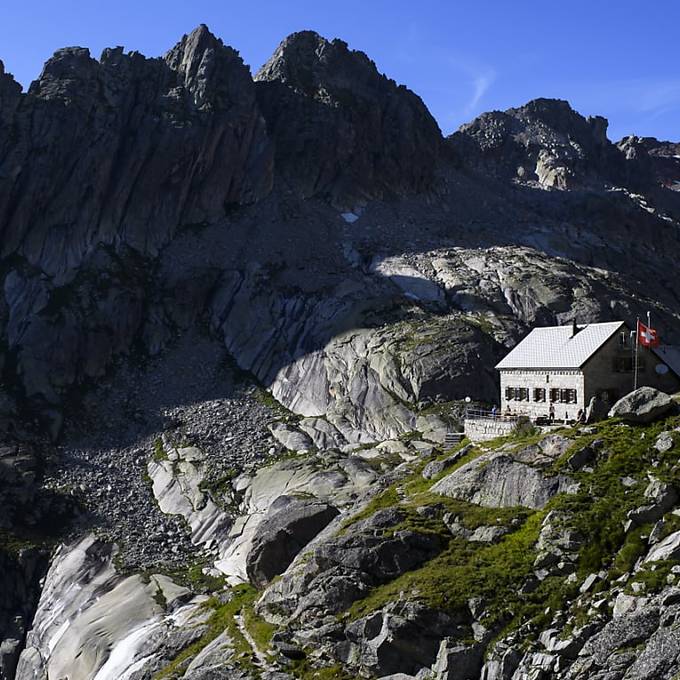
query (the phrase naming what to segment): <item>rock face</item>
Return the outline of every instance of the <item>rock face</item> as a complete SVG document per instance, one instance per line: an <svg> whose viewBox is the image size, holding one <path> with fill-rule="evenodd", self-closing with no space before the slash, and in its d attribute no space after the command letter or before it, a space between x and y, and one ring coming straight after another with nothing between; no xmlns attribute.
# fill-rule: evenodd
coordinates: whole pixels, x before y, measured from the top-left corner
<svg viewBox="0 0 680 680"><path fill-rule="evenodd" d="M328 41L310 30L288 36L255 76L258 98L276 145L276 165L284 179L305 197L322 196L341 209L350 209L371 199L430 189L442 138L438 126L419 98L406 88L380 74L365 54L352 50L341 40Z"/></svg>
<svg viewBox="0 0 680 680"><path fill-rule="evenodd" d="M366 594L372 588L414 568L437 553L440 548L438 538L404 530L395 531L391 536L383 535L383 529L397 525L401 518L398 512L391 510L377 513L370 518L353 526L352 531L323 542L313 549L308 559L289 572L269 588L258 606L271 617L297 619L303 623L325 615L338 613Z"/></svg>
<svg viewBox="0 0 680 680"><path fill-rule="evenodd" d="M346 653L348 662L360 660L363 669L379 677L402 673L416 673L430 665L438 659L439 641L444 634L458 628L456 620L444 614L435 612L421 605L406 602L389 605L382 610L359 620L350 625L347 630L349 644ZM442 672L434 677L446 678L450 677ZM471 663L471 668L480 664ZM460 665L459 670L463 670L464 666Z"/></svg>
<svg viewBox="0 0 680 680"><path fill-rule="evenodd" d="M618 417L628 422L639 423L649 423L662 417L672 411L676 405L668 395L650 387L641 387L622 398L614 404L609 412L609 417Z"/></svg>
<svg viewBox="0 0 680 680"><path fill-rule="evenodd" d="M289 36L253 79L238 55L201 25L160 59L109 48L97 61L82 47L59 49L26 94L0 66L0 582L0 674L17 678L152 678L185 650L175 669L187 679L291 680L291 658L312 672L376 675L497 680L670 678L677 674L677 471L673 457L680 421L637 427L577 427L528 446L504 444L451 471L466 451L445 458L447 433L459 420L463 398L497 399L496 361L533 325L631 318L651 308L670 344L680 340L680 296L675 275L680 254L678 145L637 137L610 144L604 119L580 117L565 101L545 100L481 116L445 141L418 96L379 73L367 56L307 31ZM627 404L628 418L656 419L669 404L661 395ZM63 530L72 534L50 559L38 546ZM77 522L67 526L65 509L80 504ZM277 628L268 650L265 624ZM248 384L233 393L236 373ZM620 447L630 433L632 453ZM156 573L161 563L174 578Z"/></svg>
<svg viewBox="0 0 680 680"><path fill-rule="evenodd" d="M524 506L537 509L543 507L556 493L571 493L579 487L574 481L563 475L548 476L539 469L517 461L508 455L495 453L483 455L459 468L436 483L432 488L433 492L489 507L505 507Z"/></svg>
<svg viewBox="0 0 680 680"><path fill-rule="evenodd" d="M68 48L58 51L46 64L40 77L15 106L12 99L3 106L3 116L14 131L14 144L0 138L0 148L7 148L0 169L0 223L3 227L3 256L14 252L52 275L63 275L101 242L122 241L142 253L155 254L179 225L217 219L224 215L224 205L254 201L271 187L271 157L263 119L255 102L255 88L239 56L200 26L161 59L149 60L138 54L124 54L122 48L105 50L98 62L83 48ZM161 204L148 201L149 195L164 196ZM60 187L58 198L52 194L54 185ZM41 173L28 170L40 166Z"/></svg>
<svg viewBox="0 0 680 680"><path fill-rule="evenodd" d="M39 677L125 677L146 667L151 671L162 657L163 632L167 633L173 628L180 633L173 644L181 646L187 643L201 631L196 626L179 631L179 626L187 623L200 609L200 601L182 605L191 592L176 585L167 576L155 575L146 582L138 575L123 577L117 575L112 565L113 547L88 536L77 544L60 548L47 575L37 612L16 671L16 680L29 680ZM92 629L96 626L98 633L92 637Z"/></svg>
<svg viewBox="0 0 680 680"><path fill-rule="evenodd" d="M258 587L264 586L275 576L284 572L293 559L308 542L315 536L339 513L334 507L305 498L279 496L270 509L267 516L258 527L252 540L252 547L247 559L247 572L250 581Z"/></svg>
<svg viewBox="0 0 680 680"><path fill-rule="evenodd" d="M24 641L37 607L40 590L40 580L44 574L47 564L47 555L37 549L25 549L13 554L0 551L0 581L2 585L0 592L0 679L11 680L14 676L19 657L24 645Z"/></svg>
<svg viewBox="0 0 680 680"><path fill-rule="evenodd" d="M463 126L449 140L455 150L467 160L472 156L478 163L502 176L515 176L522 182L531 181L542 187L563 190L586 186L605 179L611 182L621 181L624 173L624 159L621 151L606 138L607 120L599 116L585 118L573 110L565 100L536 99L521 107L502 112L493 112L484 114L471 123Z"/></svg>
<svg viewBox="0 0 680 680"><path fill-rule="evenodd" d="M124 54L122 48L105 50L98 62L83 48L67 48L57 52L26 94L15 94L7 75L2 75L0 145L0 225L3 241L2 256L28 263L44 276L15 269L3 280L4 296L9 308L8 343L18 355L18 371L27 393L58 403L60 389L82 379L101 375L113 354L127 350L134 336L142 332L148 267L143 258L155 257L180 227L224 218L227 206L247 204L269 193L273 181L271 147L256 100L253 81L236 52L225 46L202 26L186 37L162 59L147 59L138 53ZM206 283L204 271L191 285L199 290ZM82 272L89 267L94 279Z"/></svg>

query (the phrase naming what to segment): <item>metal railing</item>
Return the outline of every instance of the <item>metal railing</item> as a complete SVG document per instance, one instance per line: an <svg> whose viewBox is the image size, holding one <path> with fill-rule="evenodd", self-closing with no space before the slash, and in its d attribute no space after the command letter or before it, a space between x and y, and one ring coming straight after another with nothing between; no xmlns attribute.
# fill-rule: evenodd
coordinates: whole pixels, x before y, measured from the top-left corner
<svg viewBox="0 0 680 680"><path fill-rule="evenodd" d="M465 419L472 419L493 420L507 422L515 422L520 419L527 418L529 414L521 412L503 413L499 410L492 410L474 409L470 408L465 410Z"/></svg>

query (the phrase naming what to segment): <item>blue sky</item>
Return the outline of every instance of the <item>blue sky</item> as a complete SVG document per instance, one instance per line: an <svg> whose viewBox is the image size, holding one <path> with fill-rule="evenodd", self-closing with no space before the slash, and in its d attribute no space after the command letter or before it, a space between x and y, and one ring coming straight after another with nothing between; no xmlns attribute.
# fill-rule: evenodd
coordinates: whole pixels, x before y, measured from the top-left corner
<svg viewBox="0 0 680 680"><path fill-rule="evenodd" d="M680 141L680 0L602 0L551 2L528 0L455 1L347 0L341 3L316 0L260 0L256 2L153 0L57 0L2 0L0 30L0 59L25 87L38 76L43 62L58 48L67 45L87 46L97 58L104 47L119 45L154 57L162 54L197 24L205 23L228 44L239 50L254 72L265 61L283 37L296 30L312 29L329 38L339 37L371 56L381 71L420 94L446 134L483 111L517 106L539 96L565 98L583 114L600 114L609 118L611 140L632 133Z"/></svg>

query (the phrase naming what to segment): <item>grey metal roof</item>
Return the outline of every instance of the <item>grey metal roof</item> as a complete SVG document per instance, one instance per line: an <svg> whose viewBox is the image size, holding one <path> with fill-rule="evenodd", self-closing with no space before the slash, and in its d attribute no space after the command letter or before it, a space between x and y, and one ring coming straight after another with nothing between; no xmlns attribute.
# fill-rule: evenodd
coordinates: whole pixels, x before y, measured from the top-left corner
<svg viewBox="0 0 680 680"><path fill-rule="evenodd" d="M535 328L503 359L496 365L496 369L574 369L579 368L617 331L625 325L623 321L596 323L578 326L579 332L572 337L573 329L571 325Z"/></svg>

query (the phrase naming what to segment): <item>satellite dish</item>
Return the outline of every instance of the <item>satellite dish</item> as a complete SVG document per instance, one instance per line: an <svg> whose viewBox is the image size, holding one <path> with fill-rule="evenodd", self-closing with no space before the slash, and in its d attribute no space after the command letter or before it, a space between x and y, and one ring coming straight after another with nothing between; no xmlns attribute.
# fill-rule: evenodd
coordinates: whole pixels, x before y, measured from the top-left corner
<svg viewBox="0 0 680 680"><path fill-rule="evenodd" d="M655 368L656 373L660 375L664 375L668 373L669 369L665 364L657 364Z"/></svg>

